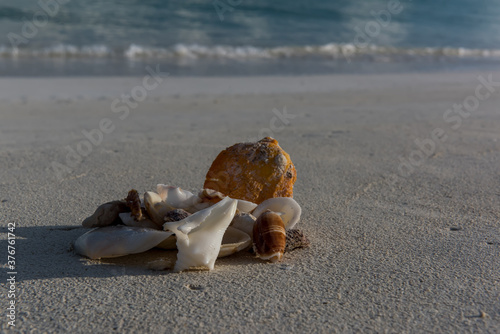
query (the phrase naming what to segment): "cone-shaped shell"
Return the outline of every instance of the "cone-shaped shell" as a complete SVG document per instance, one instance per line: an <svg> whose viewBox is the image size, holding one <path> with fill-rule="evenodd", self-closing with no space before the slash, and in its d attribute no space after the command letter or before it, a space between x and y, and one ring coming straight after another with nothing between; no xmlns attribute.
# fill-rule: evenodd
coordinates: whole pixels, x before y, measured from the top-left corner
<svg viewBox="0 0 500 334"><path fill-rule="evenodd" d="M253 231L253 235L254 249L258 257L264 260L269 260L273 262L281 261L285 250L286 242L286 233L284 224L281 218L277 213L270 211L266 211L260 215L255 223Z"/></svg>

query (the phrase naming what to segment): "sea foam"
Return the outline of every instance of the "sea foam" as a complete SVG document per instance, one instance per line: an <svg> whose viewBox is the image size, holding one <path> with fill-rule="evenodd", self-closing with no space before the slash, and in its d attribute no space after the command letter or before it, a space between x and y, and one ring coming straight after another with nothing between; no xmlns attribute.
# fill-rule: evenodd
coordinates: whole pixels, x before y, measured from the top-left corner
<svg viewBox="0 0 500 334"><path fill-rule="evenodd" d="M264 47L248 46L232 46L222 45L208 46L196 44L177 44L167 48L156 47L133 44L124 49L114 48L104 45L77 46L69 44L57 44L49 47L39 48L16 48L0 45L0 58L7 58L109 58L144 59L190 60L214 59L225 60L284 59L333 59L351 57L361 57L373 61L384 61L404 58L409 61L413 59L417 60L422 57L461 58L471 57L476 58L500 58L500 49L478 49L445 47L441 48L404 48L369 45L361 48L353 44L344 44L331 43L322 45Z"/></svg>

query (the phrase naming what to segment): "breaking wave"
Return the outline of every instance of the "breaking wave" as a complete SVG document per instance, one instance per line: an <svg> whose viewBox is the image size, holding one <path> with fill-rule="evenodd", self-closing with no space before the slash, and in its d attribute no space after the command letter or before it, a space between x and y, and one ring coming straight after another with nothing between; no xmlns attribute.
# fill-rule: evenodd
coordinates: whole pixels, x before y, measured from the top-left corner
<svg viewBox="0 0 500 334"><path fill-rule="evenodd" d="M500 58L500 49L478 49L445 47L441 48L404 48L377 46L373 45L359 47L353 44L340 44L330 43L325 45L311 46L282 46L265 48L252 46L227 46L223 45L215 46L191 45L179 44L166 48L143 46L134 44L122 49L101 45L78 46L61 44L42 48L14 48L0 45L0 58L105 58L140 59L163 59L177 61L187 60L192 61L204 59L227 60L248 60L297 59L334 59L358 57L375 61L389 61L402 58L410 60L426 57L453 58Z"/></svg>

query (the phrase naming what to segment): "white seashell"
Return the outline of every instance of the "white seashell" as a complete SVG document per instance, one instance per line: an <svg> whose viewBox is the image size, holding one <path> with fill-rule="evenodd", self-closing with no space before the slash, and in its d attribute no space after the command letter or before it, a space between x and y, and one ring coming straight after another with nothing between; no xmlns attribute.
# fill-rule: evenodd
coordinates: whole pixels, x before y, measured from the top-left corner
<svg viewBox="0 0 500 334"><path fill-rule="evenodd" d="M168 201L169 196L172 196L172 200L167 203L173 206L177 205L181 208L191 213L203 210L211 206L226 197L224 194L211 189L203 189L199 191L198 195L194 195L188 191L182 190L183 189L164 185L158 185L158 192L161 193L160 197L165 196ZM257 207L257 204L247 201L238 199L237 209L242 212L250 212Z"/></svg>
<svg viewBox="0 0 500 334"><path fill-rule="evenodd" d="M208 208L221 200L226 196L221 193L211 189L203 189L198 192L198 197L197 201L193 199L194 204L190 206L185 208L185 210L192 213Z"/></svg>
<svg viewBox="0 0 500 334"><path fill-rule="evenodd" d="M252 213L257 219L261 214L267 210L273 211L277 213L281 213L281 217L285 225L286 230L293 229L300 219L301 212L301 208L297 202L293 198L285 197L278 197L274 198L270 198L264 201L258 205Z"/></svg>
<svg viewBox="0 0 500 334"><path fill-rule="evenodd" d="M127 226L136 227L145 227L154 229L159 230L159 228L157 224L151 220L146 218L143 219L139 221L136 221L129 211L125 213L121 213L120 212L119 217L123 223Z"/></svg>
<svg viewBox="0 0 500 334"><path fill-rule="evenodd" d="M162 184L157 184L157 192L163 202L176 209L185 209L194 206L201 201L200 197L188 191L184 190L179 187L170 186Z"/></svg>
<svg viewBox="0 0 500 334"><path fill-rule="evenodd" d="M248 234L238 229L229 226L225 232L222 241L221 247L217 258L225 257L240 251L248 247L252 244L252 240Z"/></svg>
<svg viewBox="0 0 500 334"><path fill-rule="evenodd" d="M252 214L244 212L239 212L241 213L236 213L232 221L230 226L248 234L252 239L253 237L253 229L256 219Z"/></svg>
<svg viewBox="0 0 500 334"><path fill-rule="evenodd" d="M244 212L249 213L253 211L258 205L252 202L238 199L238 203L237 208L240 212Z"/></svg>
<svg viewBox="0 0 500 334"><path fill-rule="evenodd" d="M190 213L194 213L200 211L209 207L213 205L213 203L209 202L199 202L189 207L185 207L184 210Z"/></svg>
<svg viewBox="0 0 500 334"><path fill-rule="evenodd" d="M257 207L257 204L247 201L241 200L237 200L237 209L241 212L250 212ZM185 208L185 210L191 213L193 213L207 208L213 205L213 202L199 202L192 206L188 207Z"/></svg>
<svg viewBox="0 0 500 334"><path fill-rule="evenodd" d="M166 213L176 208L169 205L165 202L162 199L157 193L151 192L146 192L144 195L144 202L146 210L154 223L161 227L164 222L164 217Z"/></svg>
<svg viewBox="0 0 500 334"><path fill-rule="evenodd" d="M225 197L227 197L225 195L219 192L212 189L203 189L199 191L198 196L202 201L207 202L211 202L215 203L221 200Z"/></svg>
<svg viewBox="0 0 500 334"><path fill-rule="evenodd" d="M216 259L220 251L222 239L226 230L235 214L237 204L236 200L226 197L215 205L197 212L186 218L177 222L169 222L164 224L164 229L174 232L177 238L177 246L178 250L177 259L174 269L177 272L194 267L202 266L212 270Z"/></svg>
<svg viewBox="0 0 500 334"><path fill-rule="evenodd" d="M203 204L207 204L205 203L210 201L209 206L221 200L227 196L212 189L203 189L197 194ZM241 212L249 212L256 208L257 204L247 201L238 199L237 209Z"/></svg>
<svg viewBox="0 0 500 334"><path fill-rule="evenodd" d="M77 253L88 257L92 259L107 258L117 257L132 254L144 252L156 246L163 241L172 236L172 233L148 228L132 227L116 225L106 227L96 228L80 236L75 242L74 246Z"/></svg>

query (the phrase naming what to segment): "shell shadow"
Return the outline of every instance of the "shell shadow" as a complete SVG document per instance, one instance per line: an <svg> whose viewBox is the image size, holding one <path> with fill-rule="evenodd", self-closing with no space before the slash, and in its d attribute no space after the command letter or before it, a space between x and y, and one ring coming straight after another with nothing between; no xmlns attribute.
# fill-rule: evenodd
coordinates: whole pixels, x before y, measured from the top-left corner
<svg viewBox="0 0 500 334"><path fill-rule="evenodd" d="M16 227L15 234L15 269L17 273L16 281L23 281L54 278L77 277L104 277L127 276L160 275L171 274L176 260L176 250L169 251L158 249L153 249L143 253L114 258L95 260L91 260L75 253L72 245L77 238L88 230L80 226L58 226ZM218 259L217 262L225 266L232 265L238 266L242 265L259 264L258 260L247 251L242 251L233 255ZM6 233L0 242L0 248L7 249L8 242ZM8 269L5 263L3 268Z"/></svg>

